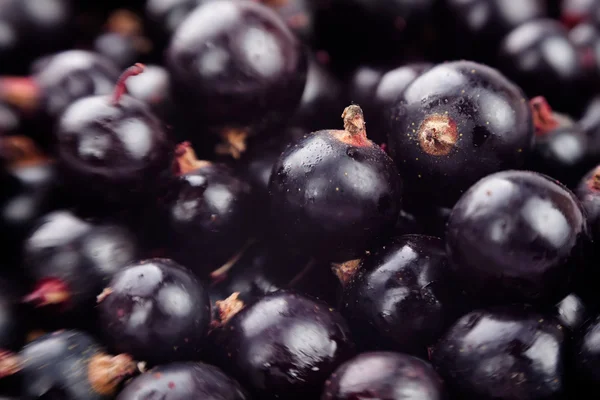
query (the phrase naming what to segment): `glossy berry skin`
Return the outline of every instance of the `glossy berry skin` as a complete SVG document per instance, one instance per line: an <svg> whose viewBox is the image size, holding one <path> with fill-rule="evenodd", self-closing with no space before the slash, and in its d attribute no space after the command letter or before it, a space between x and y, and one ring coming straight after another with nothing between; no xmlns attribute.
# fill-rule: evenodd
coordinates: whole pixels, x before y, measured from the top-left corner
<svg viewBox="0 0 600 400"><path fill-rule="evenodd" d="M435 343L449 325L468 308L466 299L450 270L446 256L443 242L437 238L419 235L407 235L393 239L364 258L355 274L344 288L341 312L347 320L358 344L364 349L394 350L423 357L427 357L427 347Z"/></svg>
<svg viewBox="0 0 600 400"><path fill-rule="evenodd" d="M600 154L600 97L594 97L583 110L583 113L578 123L587 135L588 139L588 152L590 156L597 159Z"/></svg>
<svg viewBox="0 0 600 400"><path fill-rule="evenodd" d="M100 296L98 308L100 325L105 339L111 347L130 354L135 358L155 364L181 360L197 360L204 342L210 320L210 305L207 291L191 272L169 259L150 259L133 263L115 274L105 291L106 296Z"/></svg>
<svg viewBox="0 0 600 400"><path fill-rule="evenodd" d="M23 244L23 262L26 275L32 281L31 290L35 291L44 282L49 279L58 279L65 287L67 299L56 305L60 307L49 311L88 313L93 307L97 296L116 272L135 259L139 250L132 234L126 229L118 225L96 224L83 220L69 211L57 210L45 215L36 222ZM34 299L34 304L47 305L44 298Z"/></svg>
<svg viewBox="0 0 600 400"><path fill-rule="evenodd" d="M67 47L71 44L69 33L72 26L73 15L69 0L43 0L39 1L33 0L9 0L3 2L0 12L0 26L2 26L3 38L0 48L0 57L3 61L0 70L2 74L24 74L27 70L28 65L34 57Z"/></svg>
<svg viewBox="0 0 600 400"><path fill-rule="evenodd" d="M508 2L501 0L471 0L467 1L455 0L446 0L445 5L450 14L446 20L453 22L453 30L456 34L456 49L459 55L468 59L484 60L488 62L494 62L498 45L507 33L526 22L547 16L545 0L525 0L517 2ZM478 39L472 45L464 46L464 40L475 37Z"/></svg>
<svg viewBox="0 0 600 400"><path fill-rule="evenodd" d="M566 332L557 321L518 306L510 308L474 311L460 318L433 348L431 360L434 366L448 385L452 386L458 398L487 400L560 399L565 392L564 366L566 361Z"/></svg>
<svg viewBox="0 0 600 400"><path fill-rule="evenodd" d="M343 109L345 105L343 97L343 88L341 83L333 73L328 68L313 57L310 61L306 84L300 103L297 108L292 119L291 124L305 129L310 132L321 129L334 127L338 125L339 121L339 110Z"/></svg>
<svg viewBox="0 0 600 400"><path fill-rule="evenodd" d="M155 115L164 123L169 123L172 119L174 112L171 95L171 79L167 70L161 66L157 65L146 65L143 73L139 75L128 78L125 84L129 95L147 104Z"/></svg>
<svg viewBox="0 0 600 400"><path fill-rule="evenodd" d="M594 240L600 239L600 168L596 167L588 172L581 180L576 188L575 192L583 207L586 213L587 222Z"/></svg>
<svg viewBox="0 0 600 400"><path fill-rule="evenodd" d="M0 349L7 350L18 350L24 342L25 336L26 315L21 305L21 300L18 295L20 294L16 289L14 283L4 280L0 280L0 314L2 317L0 320Z"/></svg>
<svg viewBox="0 0 600 400"><path fill-rule="evenodd" d="M229 377L216 367L203 363L181 362L161 365L131 380L115 399L120 400L144 400L156 396L165 400L189 399L193 398L209 400L245 400L250 398L235 380Z"/></svg>
<svg viewBox="0 0 600 400"><path fill-rule="evenodd" d="M568 189L544 175L526 171L506 171L487 176L467 191L454 207L447 226L447 249L453 268L463 282L466 289L482 299L495 303L505 304L512 301L540 303L555 302L567 294L575 276L584 264L589 237L584 212L578 200Z"/></svg>
<svg viewBox="0 0 600 400"><path fill-rule="evenodd" d="M418 358L400 353L388 352L370 352L360 354L340 366L326 383L321 400L353 400L367 396L383 400L442 400L448 398L442 380L429 363Z"/></svg>
<svg viewBox="0 0 600 400"><path fill-rule="evenodd" d="M565 99L564 93L582 90L582 83L584 79L584 70L574 45L569 41L566 30L557 22L549 19L538 19L521 25L509 33L503 40L500 46L498 60L499 67L507 76L515 81L531 97L541 95L545 96L555 109L562 112L578 112L582 101L578 99Z"/></svg>
<svg viewBox="0 0 600 400"><path fill-rule="evenodd" d="M109 59L92 52L79 50L70 50L43 57L33 65L32 77L41 90L41 102L39 106L39 112L41 120L40 124L54 124L67 107L77 100L89 96L109 94L112 90L119 76L118 67Z"/></svg>
<svg viewBox="0 0 600 400"><path fill-rule="evenodd" d="M253 219L253 199L250 185L236 176L233 170L224 164L210 164L178 176L170 189L165 202L167 221L169 252L173 258L203 278L211 271L218 268L236 254L250 237Z"/></svg>
<svg viewBox="0 0 600 400"><path fill-rule="evenodd" d="M584 70L586 83L593 85L594 90L600 85L600 60L598 56L600 49L597 44L600 43L600 30L593 24L588 22L584 22L579 24L569 31L568 38L574 45L577 51L581 63Z"/></svg>
<svg viewBox="0 0 600 400"><path fill-rule="evenodd" d="M578 124L573 124L568 126L560 127L545 134L536 135L534 147L532 154L528 162L529 169L538 172L546 174L566 185L571 188L575 187L580 179L593 165L589 152L589 139L584 130Z"/></svg>
<svg viewBox="0 0 600 400"><path fill-rule="evenodd" d="M560 301L555 307L555 317L561 324L572 332L577 332L586 322L590 315L590 311L580 296L576 294L571 293Z"/></svg>
<svg viewBox="0 0 600 400"><path fill-rule="evenodd" d="M588 322L579 332L575 341L573 352L573 356L575 363L575 371L577 376L584 385L597 389L600 385L600 347L598 343L598 338L600 334L600 318L596 317Z"/></svg>
<svg viewBox="0 0 600 400"><path fill-rule="evenodd" d="M56 132L58 154L61 170L71 188L84 188L75 193L83 201L92 203L100 201L115 206L135 204L149 201L148 196L155 191L161 176L167 173L170 165L171 150L169 140L159 121L150 111L147 105L132 97L124 95L115 106L109 96L95 96L82 99L69 106L59 120Z"/></svg>
<svg viewBox="0 0 600 400"><path fill-rule="evenodd" d="M335 261L344 261L360 256L369 245L384 238L393 228L401 208L402 192L402 181L391 159L377 145L365 138L340 140L339 135L345 131L324 130L307 136L286 149L274 166L269 186L272 222L282 241L292 248L303 249L314 256Z"/></svg>
<svg viewBox="0 0 600 400"><path fill-rule="evenodd" d="M354 348L347 325L341 315L323 303L316 301L293 292L279 291L268 295L241 310L214 333L218 357L225 371L232 373L249 390L261 399L300 399L315 398L321 392L324 382L337 367L353 355Z"/></svg>
<svg viewBox="0 0 600 400"><path fill-rule="evenodd" d="M94 384L92 377L95 368L94 359L103 353L102 347L88 334L74 330L63 330L46 334L27 344L18 355L23 361L21 373L23 379L22 390L22 396L26 398L41 398L73 400L93 400L110 399L114 393ZM124 375L117 378L117 383L128 375Z"/></svg>
<svg viewBox="0 0 600 400"><path fill-rule="evenodd" d="M299 103L305 84L308 65L306 55L300 42L273 10L256 2L228 0L215 2L209 1L196 8L181 24L174 33L166 57L166 63L173 79L173 87L178 107L187 118L202 124L203 128L218 134L225 134L232 129L242 129L252 136L272 126L285 122Z"/></svg>
<svg viewBox="0 0 600 400"><path fill-rule="evenodd" d="M532 144L533 134L532 114L522 91L495 69L469 61L459 61L439 64L416 78L396 101L389 111L388 151L406 181L407 199L412 199L417 205L428 204L451 207L461 194L479 179L488 174L501 170L522 167Z"/></svg>

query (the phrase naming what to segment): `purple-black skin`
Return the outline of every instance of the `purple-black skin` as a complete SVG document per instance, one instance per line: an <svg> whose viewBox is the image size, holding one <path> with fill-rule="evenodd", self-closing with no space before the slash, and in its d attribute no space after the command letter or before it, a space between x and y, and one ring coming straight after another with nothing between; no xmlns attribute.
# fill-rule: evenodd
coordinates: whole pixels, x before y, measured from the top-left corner
<svg viewBox="0 0 600 400"><path fill-rule="evenodd" d="M112 96L96 96L80 99L67 108L60 118L56 131L57 149L60 168L76 196L86 203L108 203L112 206L130 206L153 201L161 181L169 171L171 163L171 143L159 120L153 115L146 104L128 95L123 95L116 104L112 104Z"/></svg>
<svg viewBox="0 0 600 400"><path fill-rule="evenodd" d="M600 96L598 96L593 98L583 110L583 113L578 123L584 131L588 137L588 152L590 157L598 159L600 155Z"/></svg>
<svg viewBox="0 0 600 400"><path fill-rule="evenodd" d="M336 127L339 123L339 111L344 109L345 104L343 94L343 88L341 83L336 76L313 56L310 60L306 84L301 100L290 123L291 125L303 128L311 132L317 130Z"/></svg>
<svg viewBox="0 0 600 400"><path fill-rule="evenodd" d="M0 22L3 28L3 39L0 45L0 58L4 61L0 67L0 74L5 75L10 74L25 75L30 63L37 56L70 47L73 38L70 34L73 27L74 16L70 2L66 0L45 0L41 2L34 0L8 0L3 2L0 11Z"/></svg>
<svg viewBox="0 0 600 400"><path fill-rule="evenodd" d="M427 358L427 350L462 313L469 309L469 303L449 268L443 241L438 238L420 235L405 235L391 240L364 258L355 274L344 289L342 300L341 313L347 320L361 350L393 350Z"/></svg>
<svg viewBox="0 0 600 400"><path fill-rule="evenodd" d="M591 320L578 332L573 349L574 369L577 377L582 384L589 389L597 390L600 386L600 347L599 343L600 333L600 317L596 317Z"/></svg>
<svg viewBox="0 0 600 400"><path fill-rule="evenodd" d="M600 240L600 166L597 166L585 174L581 179L575 191L575 192L585 211L589 229L595 241Z"/></svg>
<svg viewBox="0 0 600 400"><path fill-rule="evenodd" d="M585 72L576 48L569 40L567 31L559 22L549 19L536 19L520 25L506 35L500 45L497 65L507 76L515 81L525 92L530 97L541 95L545 96L554 109L567 113L578 113L586 98L583 94L585 87ZM577 96L567 95L577 93ZM555 50L548 51L549 47Z"/></svg>
<svg viewBox="0 0 600 400"><path fill-rule="evenodd" d="M574 282L574 278L582 269L585 264L589 241L589 235L583 208L573 193L559 183L544 175L533 172L512 170L493 174L481 180L466 192L454 207L447 226L447 250L454 269L466 289L485 302L504 304L514 301L550 305L567 295Z"/></svg>
<svg viewBox="0 0 600 400"><path fill-rule="evenodd" d="M174 111L171 92L171 78L169 72L161 66L157 65L146 65L143 73L139 75L130 77L126 80L125 84L129 95L142 101L148 105L152 111L163 123L167 124L171 122Z"/></svg>
<svg viewBox="0 0 600 400"><path fill-rule="evenodd" d="M546 0L524 0L516 2L507 2L503 0L474 0L470 1L446 0L445 4L448 14L443 20L451 25L447 32L453 32L455 58L457 54L461 58L483 60L487 63L491 63L495 61L498 45L505 35L517 27L529 21L547 16ZM473 41L465 47L465 40ZM476 41L471 40L476 37Z"/></svg>
<svg viewBox="0 0 600 400"><path fill-rule="evenodd" d="M581 297L575 293L571 293L555 305L555 317L561 324L572 332L578 331L582 326L589 319L590 311Z"/></svg>
<svg viewBox="0 0 600 400"><path fill-rule="evenodd" d="M152 398L159 398L165 400L200 399L205 400L249 400L248 396L238 383L233 379L214 366L198 362L180 362L158 366L131 380L117 396L115 400L146 400Z"/></svg>
<svg viewBox="0 0 600 400"><path fill-rule="evenodd" d="M427 361L401 353L387 352L369 352L360 354L340 366L327 381L320 400L352 400L366 398L375 398L381 400L444 400L448 398L447 393L441 378Z"/></svg>
<svg viewBox="0 0 600 400"><path fill-rule="evenodd" d="M33 78L41 90L42 100L40 111L45 122L54 123L69 105L82 98L90 96L109 94L114 90L114 86L120 74L118 67L109 59L96 53L80 50L69 50L46 56L34 63L32 68Z"/></svg>
<svg viewBox="0 0 600 400"><path fill-rule="evenodd" d="M569 39L574 45L577 50L579 58L586 75L586 82L592 86L593 90L597 90L600 83L600 29L594 24L590 22L582 22L569 31L568 35ZM600 11L600 7L597 9Z"/></svg>
<svg viewBox="0 0 600 400"><path fill-rule="evenodd" d="M493 172L522 166L532 145L534 131L531 112L523 92L494 68L468 61L457 61L437 65L416 78L389 109L388 151L406 182L406 198L414 203L413 208L421 207L425 204L451 207L461 194L479 179ZM423 136L426 132L427 121L438 118L447 121L446 128L441 129L448 137L448 147L444 147L443 142L432 144L441 151L434 151L425 146Z"/></svg>
<svg viewBox="0 0 600 400"><path fill-rule="evenodd" d="M116 273L104 293L100 298L98 308L100 324L104 338L113 348L131 355L136 359L146 361L152 365L175 361L197 360L204 344L210 321L210 304L208 292L189 270L168 259L150 259L133 263Z"/></svg>
<svg viewBox="0 0 600 400"><path fill-rule="evenodd" d="M536 135L534 147L530 158L527 163L528 169L545 174L559 181L570 188L574 188L582 177L590 168L594 166L593 158L589 154L590 144L589 146L590 139L580 125L576 124L561 127L541 135Z"/></svg>
<svg viewBox="0 0 600 400"><path fill-rule="evenodd" d="M86 313L94 306L96 298L115 273L135 259L139 251L136 241L131 232L119 225L96 224L83 220L69 211L63 210L56 210L37 220L23 244L23 268L27 277L32 280L32 285L47 279L55 278L66 284L69 294L69 300L57 310L51 309L51 311Z"/></svg>
<svg viewBox="0 0 600 400"><path fill-rule="evenodd" d="M273 126L286 122L300 101L305 85L308 66L307 57L301 42L272 9L256 2L227 0L223 1L209 1L199 6L182 22L174 33L166 55L166 63L173 79L173 88L178 106L184 116L202 125L201 135L207 130L217 134L225 133L230 129L244 129L251 135L261 133Z"/></svg>
<svg viewBox="0 0 600 400"><path fill-rule="evenodd" d="M239 251L249 239L253 226L254 204L250 185L235 175L234 171L224 164L211 164L184 174L176 178L165 199L167 223L167 238L170 256L202 278L225 263ZM188 204L196 204L191 209Z"/></svg>
<svg viewBox="0 0 600 400"><path fill-rule="evenodd" d="M384 239L393 229L401 209L402 195L402 180L391 159L375 144L367 140L362 140L354 144L345 143L335 137L336 130L317 131L296 142L284 151L274 166L269 186L272 222L281 240L291 248L306 251L313 256L332 261L345 261L361 256L370 245Z"/></svg>
<svg viewBox="0 0 600 400"><path fill-rule="evenodd" d="M529 400L534 399L555 400L562 399L565 392L565 374L567 332L558 321L520 306L510 308L474 311L461 317L440 340L432 350L432 363L445 382L456 391L457 398L463 399L494 400Z"/></svg>
<svg viewBox="0 0 600 400"><path fill-rule="evenodd" d="M216 356L224 370L232 374L250 391L260 399L284 399L297 400L315 398L319 395L327 378L342 363L354 355L354 347L346 322L338 312L323 303L293 292L279 291L265 296L256 302L244 308L221 327L213 332L214 336Z"/></svg>

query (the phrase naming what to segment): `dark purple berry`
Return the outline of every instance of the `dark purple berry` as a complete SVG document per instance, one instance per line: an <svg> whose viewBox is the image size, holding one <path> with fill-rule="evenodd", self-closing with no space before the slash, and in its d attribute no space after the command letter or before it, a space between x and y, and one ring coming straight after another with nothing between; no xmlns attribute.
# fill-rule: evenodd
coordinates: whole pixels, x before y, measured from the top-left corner
<svg viewBox="0 0 600 400"><path fill-rule="evenodd" d="M600 21L600 3L596 0L564 0L561 2L560 13L560 19L563 24L570 28L586 21Z"/></svg>
<svg viewBox="0 0 600 400"><path fill-rule="evenodd" d="M125 82L129 76L136 75L142 72L144 67L139 63L125 72L118 82L113 95L94 96L81 99L70 105L61 117L57 128L58 156L63 173L78 197L83 201L91 203L106 202L112 205L131 205L149 201L149 196L155 192L161 177L168 172L170 164L170 143L159 121L151 112L146 104L126 94Z"/></svg>
<svg viewBox="0 0 600 400"><path fill-rule="evenodd" d="M432 363L448 385L456 390L457 399L500 400L562 399L565 392L565 381L564 376L566 357L565 348L566 340L565 329L556 321L518 306L513 308L484 311L474 311L460 318L436 345L432 352Z"/></svg>
<svg viewBox="0 0 600 400"><path fill-rule="evenodd" d="M591 157L595 158L597 161L600 154L600 97L594 97L584 109L582 116L578 123L587 135L589 140L588 145L588 151Z"/></svg>
<svg viewBox="0 0 600 400"><path fill-rule="evenodd" d="M182 360L197 360L202 349L210 321L210 304L207 291L191 272L172 261L167 259L151 259L133 263L118 272L98 298L99 321L105 340L113 348L130 354L138 359L153 364Z"/></svg>
<svg viewBox="0 0 600 400"><path fill-rule="evenodd" d="M23 266L27 277L32 280L31 293L24 299L36 306L55 306L51 311L88 313L93 307L97 296L116 272L135 259L138 251L135 240L129 231L117 225L95 224L84 221L68 211L61 210L50 213L38 220L25 241L23 247Z"/></svg>
<svg viewBox="0 0 600 400"><path fill-rule="evenodd" d="M314 57L310 61L306 84L301 100L290 123L291 125L301 127L309 131L313 131L336 126L338 122L338 111L343 108L345 103L343 97L341 82L327 68Z"/></svg>
<svg viewBox="0 0 600 400"><path fill-rule="evenodd" d="M584 73L584 69L574 44L569 40L566 30L556 21L549 19L537 19L520 25L508 34L502 41L499 52L498 66L506 75L520 85L529 97L541 95L545 96L553 107L562 112L577 112L582 102L586 96L566 99L564 93L572 91L583 91Z"/></svg>
<svg viewBox="0 0 600 400"><path fill-rule="evenodd" d="M469 1L453 0L446 0L445 3L449 13L444 19L449 22L455 33L456 49L460 57L472 58L489 62L495 61L498 45L505 35L522 24L535 19L547 17L545 0L524 0L516 2L501 0L473 0ZM473 41L469 45L465 46L466 41ZM477 38L476 42L473 38Z"/></svg>
<svg viewBox="0 0 600 400"><path fill-rule="evenodd" d="M556 312L555 317L561 324L572 332L577 332L589 318L589 311L590 311L580 296L576 294L571 293L560 301L555 307Z"/></svg>
<svg viewBox="0 0 600 400"><path fill-rule="evenodd" d="M171 79L167 70L161 66L155 65L146 65L143 73L136 76L132 76L125 82L128 94L133 97L147 104L156 116L166 123L171 121L174 110L171 97Z"/></svg>
<svg viewBox="0 0 600 400"><path fill-rule="evenodd" d="M250 185L237 177L232 169L223 164L197 160L193 150L187 141L177 146L175 168L177 176L164 200L167 220L167 238L171 256L201 277L205 277L209 272L218 268L237 253L249 239L253 220L253 199Z"/></svg>
<svg viewBox="0 0 600 400"><path fill-rule="evenodd" d="M174 34L167 52L167 64L173 79L173 87L178 107L182 114L198 127L195 136L204 135L208 132L221 136L229 147L225 149L236 158L245 150L244 137L263 133L276 125L284 124L300 101L306 80L307 68L307 58L301 43L273 10L256 2L228 0L224 1L209 1L199 6L183 21Z"/></svg>
<svg viewBox="0 0 600 400"><path fill-rule="evenodd" d="M441 379L430 364L418 358L399 353L387 352L371 352L358 355L340 366L326 383L320 400L353 400L365 398L373 398L389 400L442 400L447 399L447 394Z"/></svg>
<svg viewBox="0 0 600 400"><path fill-rule="evenodd" d="M229 377L216 367L202 363L183 362L181 363L173 363L159 366L131 380L115 399L118 400L147 400L153 398L160 398L165 400L186 399L219 400L245 400L250 398L235 380Z"/></svg>
<svg viewBox="0 0 600 400"><path fill-rule="evenodd" d="M369 245L380 240L393 229L401 208L402 193L402 181L392 161L379 146L367 139L362 111L359 106L348 106L343 113L345 130L325 130L316 132L289 146L282 154L274 167L269 185L272 219L276 231L291 248L303 249L316 256L335 261L345 261L363 254Z"/></svg>
<svg viewBox="0 0 600 400"><path fill-rule="evenodd" d="M578 378L583 384L597 390L600 385L600 316L588 322L580 331L575 341L573 354L575 371Z"/></svg>
<svg viewBox="0 0 600 400"><path fill-rule="evenodd" d="M434 344L450 324L467 309L467 302L449 267L443 242L439 238L417 235L407 235L391 240L364 258L344 288L341 313L347 320L358 344L364 349L395 350L423 357L427 357L427 347Z"/></svg>
<svg viewBox="0 0 600 400"><path fill-rule="evenodd" d="M321 391L326 380L337 367L353 355L354 349L345 321L336 311L325 304L292 292L279 291L268 295L243 309L233 316L224 312L222 326L213 332L216 345L215 351L225 371L232 373L248 389L261 399L302 399L315 398Z"/></svg>
<svg viewBox="0 0 600 400"><path fill-rule="evenodd" d="M496 70L467 60L441 64L427 71L413 81L390 109L388 139L388 150L406 182L407 199L412 199L413 207L429 204L451 206L465 190L483 176L501 170L521 167L531 147L533 136L532 114L521 90Z"/></svg>
<svg viewBox="0 0 600 400"><path fill-rule="evenodd" d="M41 398L71 400L97 400L113 398L121 382L136 371L136 364L128 354L121 354L114 356L105 353L101 346L87 334L77 331L69 330L50 333L43 336L26 345L18 355L20 362L19 369L23 378L22 395L26 398Z"/></svg>
<svg viewBox="0 0 600 400"><path fill-rule="evenodd" d="M505 171L485 177L468 190L454 207L447 228L447 247L453 267L467 290L483 300L504 304L514 301L541 303L555 302L567 294L577 273L581 271L589 238L584 211L576 197L562 185L541 174L525 171Z"/></svg>

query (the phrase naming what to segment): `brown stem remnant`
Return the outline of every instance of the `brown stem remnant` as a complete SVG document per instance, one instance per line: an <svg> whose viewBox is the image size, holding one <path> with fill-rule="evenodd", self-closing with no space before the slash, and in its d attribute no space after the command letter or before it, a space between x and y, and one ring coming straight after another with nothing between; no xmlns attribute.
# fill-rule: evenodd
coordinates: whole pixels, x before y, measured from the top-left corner
<svg viewBox="0 0 600 400"><path fill-rule="evenodd" d="M455 146L459 136L457 126L454 120L447 114L434 114L424 119L419 128L417 134L418 140L421 147L424 152L432 156L441 156L448 155Z"/></svg>
<svg viewBox="0 0 600 400"><path fill-rule="evenodd" d="M362 109L357 105L350 105L344 109L342 116L344 123L344 130L335 130L331 132L337 139L346 144L356 147L365 147L374 144L367 138L366 129L366 124Z"/></svg>
<svg viewBox="0 0 600 400"><path fill-rule="evenodd" d="M215 149L215 153L219 155L229 155L235 159L239 159L246 150L247 146L248 131L243 129L228 129L221 133L222 143L217 144Z"/></svg>
<svg viewBox="0 0 600 400"><path fill-rule="evenodd" d="M40 150L32 139L25 136L16 135L12 136L0 137L0 159L4 161L9 167L15 167L35 165L50 161L50 159Z"/></svg>
<svg viewBox="0 0 600 400"><path fill-rule="evenodd" d="M108 287L107 287L103 289L103 290L97 297L97 303L100 303L105 300L108 296L114 292L112 288Z"/></svg>
<svg viewBox="0 0 600 400"><path fill-rule="evenodd" d="M217 269L211 272L210 275L211 280L216 281L220 281L226 278L228 271L232 268L234 264L238 262L239 260L247 250L255 241L254 239L249 239L238 252L227 261L227 262Z"/></svg>
<svg viewBox="0 0 600 400"><path fill-rule="evenodd" d="M596 167L590 178L588 179L587 184L590 190L594 191L595 192L600 192L600 167Z"/></svg>
<svg viewBox="0 0 600 400"><path fill-rule="evenodd" d="M0 378L11 376L18 372L22 369L22 365L20 357L16 354L10 351L0 349Z"/></svg>
<svg viewBox="0 0 600 400"><path fill-rule="evenodd" d="M36 111L41 103L42 95L42 90L33 77L20 77L8 76L0 79L0 100L9 104L26 113L31 113Z"/></svg>
<svg viewBox="0 0 600 400"><path fill-rule="evenodd" d="M88 365L88 380L93 390L97 393L106 396L112 396L116 391L121 382L126 378L134 374L137 370L137 364L129 355L125 354L115 356L99 353L92 357Z"/></svg>
<svg viewBox="0 0 600 400"><path fill-rule="evenodd" d="M350 280L358 270L361 264L362 259L355 259L351 260L341 263L332 263L332 270L341 282L342 286L346 286Z"/></svg>
<svg viewBox="0 0 600 400"><path fill-rule="evenodd" d="M228 321L244 308L245 304L239 298L239 292L235 292L224 300L218 301L215 303L218 310L219 318L220 319L212 321L212 327L215 328L225 325Z"/></svg>
<svg viewBox="0 0 600 400"><path fill-rule="evenodd" d="M537 96L529 101L532 114L535 131L536 136L542 136L559 127L559 121L555 117L553 110L543 96Z"/></svg>
<svg viewBox="0 0 600 400"><path fill-rule="evenodd" d="M42 307L50 305L65 305L70 300L71 294L69 287L65 282L57 278L44 278L38 282L32 292L24 297L23 301L27 303L33 303L37 307Z"/></svg>
<svg viewBox="0 0 600 400"><path fill-rule="evenodd" d="M175 159L171 169L176 176L180 176L204 167L210 166L211 162L202 160L198 160L195 152L192 147L190 142L186 141L176 146L175 151Z"/></svg>

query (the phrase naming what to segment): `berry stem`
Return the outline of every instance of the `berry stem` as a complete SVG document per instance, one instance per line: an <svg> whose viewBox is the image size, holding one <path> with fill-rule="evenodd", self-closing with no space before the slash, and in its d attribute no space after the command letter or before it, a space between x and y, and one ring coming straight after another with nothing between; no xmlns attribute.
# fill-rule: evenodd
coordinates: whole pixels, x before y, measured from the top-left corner
<svg viewBox="0 0 600 400"><path fill-rule="evenodd" d="M66 304L70 299L70 291L66 283L59 279L55 278L46 278L39 281L31 293L24 297L23 301L27 303L32 303L36 305L36 307L41 307L51 305Z"/></svg>
<svg viewBox="0 0 600 400"><path fill-rule="evenodd" d="M186 141L177 145L175 149L175 159L172 168L173 172L177 177L204 167L211 165L210 161L198 160L194 150L193 149L190 142Z"/></svg>
<svg viewBox="0 0 600 400"><path fill-rule="evenodd" d="M342 115L344 122L344 129L353 136L359 135L365 137L366 137L366 130L363 112L359 105L351 105L346 107Z"/></svg>
<svg viewBox="0 0 600 400"><path fill-rule="evenodd" d="M123 72L116 83L115 90L113 94L112 105L118 105L121 98L127 91L126 82L128 78L139 75L145 70L145 64L137 63L130 67Z"/></svg>
<svg viewBox="0 0 600 400"><path fill-rule="evenodd" d="M212 321L212 327L215 328L225 325L228 321L245 307L244 302L238 298L239 296L239 292L235 292L227 298L223 300L217 301L215 303L218 310L218 320Z"/></svg>
<svg viewBox="0 0 600 400"><path fill-rule="evenodd" d="M0 378L13 375L21 370L21 361L20 357L16 354L10 351L0 349Z"/></svg>
<svg viewBox="0 0 600 400"><path fill-rule="evenodd" d="M541 136L545 135L558 127L559 123L555 117L554 113L547 101L543 96L538 96L530 100L530 105L532 113L536 136Z"/></svg>

